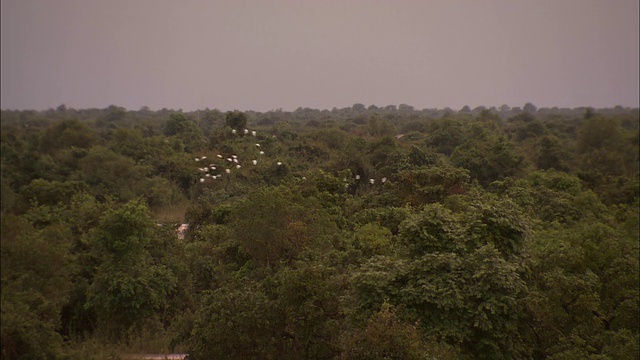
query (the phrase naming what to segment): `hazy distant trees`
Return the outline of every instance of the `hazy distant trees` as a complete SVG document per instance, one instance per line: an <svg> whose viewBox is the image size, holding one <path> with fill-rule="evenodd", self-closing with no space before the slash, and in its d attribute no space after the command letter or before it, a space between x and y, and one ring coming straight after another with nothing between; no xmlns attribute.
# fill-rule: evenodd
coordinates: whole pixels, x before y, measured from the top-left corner
<svg viewBox="0 0 640 360"><path fill-rule="evenodd" d="M199 149L205 146L207 142L202 130L192 121L187 119L185 115L181 113L175 113L170 116L169 120L166 121L164 129L164 134L167 136L175 136L181 140L185 146L185 150L191 152Z"/></svg>
<svg viewBox="0 0 640 360"><path fill-rule="evenodd" d="M352 109L353 111L360 112L365 111L366 109L365 105L364 105L360 103L355 103L354 105L353 103Z"/></svg>
<svg viewBox="0 0 640 360"><path fill-rule="evenodd" d="M537 111L537 107L531 103L530 104L529 102L525 104L522 109L524 112L533 113L534 113Z"/></svg>
<svg viewBox="0 0 640 360"><path fill-rule="evenodd" d="M236 110L232 112L227 112L225 120L226 125L230 127L239 131L245 128L247 124L247 117L245 113Z"/></svg>

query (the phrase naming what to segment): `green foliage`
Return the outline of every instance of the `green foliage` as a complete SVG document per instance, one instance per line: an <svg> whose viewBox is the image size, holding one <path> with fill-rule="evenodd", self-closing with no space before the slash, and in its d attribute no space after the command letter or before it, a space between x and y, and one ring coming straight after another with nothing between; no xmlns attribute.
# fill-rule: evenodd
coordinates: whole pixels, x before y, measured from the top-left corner
<svg viewBox="0 0 640 360"><path fill-rule="evenodd" d="M373 314L362 328L353 330L342 341L344 350L337 359L356 359L360 360L391 359L418 359L432 358L425 356L432 355L427 347L423 342L419 331L415 325L403 321L399 318L396 310L389 303L384 303L380 311ZM446 358L438 353L440 359ZM453 359L453 354L448 358Z"/></svg>
<svg viewBox="0 0 640 360"><path fill-rule="evenodd" d="M276 340L273 336L280 320L274 310L274 301L269 299L263 291L252 286L239 289L222 288L212 292L203 299L203 306L194 325L190 342L189 357L195 360L216 358L225 359L266 359L277 353Z"/></svg>
<svg viewBox="0 0 640 360"><path fill-rule="evenodd" d="M398 172L392 186L395 191L395 196L403 203L415 205L438 202L442 202L448 195L462 194L466 192L470 181L469 170L447 166L442 167L416 167Z"/></svg>
<svg viewBox="0 0 640 360"><path fill-rule="evenodd" d="M95 137L91 129L86 124L74 119L75 120L64 120L55 124L48 128L41 138L40 146L40 150L45 153L51 153L61 149L73 147L82 148L89 148L95 144Z"/></svg>
<svg viewBox="0 0 640 360"><path fill-rule="evenodd" d="M62 226L56 225L37 230L22 218L5 214L2 218L1 249L2 297L1 336L2 358L13 359L47 359L55 357L60 349L63 340L59 332L61 308L65 302L71 287L70 278L74 270L72 259L68 254L71 245L69 231Z"/></svg>
<svg viewBox="0 0 640 360"><path fill-rule="evenodd" d="M247 117L245 113L236 110L232 112L227 112L226 116L225 121L226 126L230 127L239 131L243 130L247 124Z"/></svg>
<svg viewBox="0 0 640 360"><path fill-rule="evenodd" d="M335 319L339 314L339 304L335 296L335 287L340 285L333 275L333 270L318 264L300 265L299 267L285 268L260 283L244 283L238 288L229 286L220 288L205 295L203 306L196 317L190 340L190 357L197 359L219 358L228 359L246 358L265 359L269 358L290 359L325 358L332 356L335 352L333 343L338 330Z"/></svg>
<svg viewBox="0 0 640 360"><path fill-rule="evenodd" d="M638 272L638 130L638 109L538 109L528 103L524 112L517 108L416 109L408 105L377 107L357 104L343 109L254 112L148 110L130 111L119 107L79 110L62 107L45 111L1 111L0 166L2 173L2 358L108 359L135 352L184 351L192 358L321 359L528 359L634 359L639 357ZM237 155L242 167L225 174L230 154ZM185 238L178 238L176 231L182 222L190 225ZM214 180L202 167L217 166L207 172L224 175ZM257 136L243 134L249 123Z"/></svg>
<svg viewBox="0 0 640 360"><path fill-rule="evenodd" d="M368 130L370 135L375 136L391 136L395 135L395 129L393 125L388 121L384 119L377 115L375 115L370 118L368 125Z"/></svg>
<svg viewBox="0 0 640 360"><path fill-rule="evenodd" d="M485 186L494 181L510 176L518 175L522 169L524 158L516 153L512 144L501 137L496 138L488 134L487 130L477 125L473 125L471 134L468 140L464 143L457 147L451 156L451 161L453 165L469 170L471 177Z"/></svg>
<svg viewBox="0 0 640 360"><path fill-rule="evenodd" d="M361 249L365 256L382 255L392 252L391 231L377 224L370 223L362 226L354 230L355 239L356 246Z"/></svg>
<svg viewBox="0 0 640 360"><path fill-rule="evenodd" d="M537 151L535 155L534 162L539 169L553 169L561 171L566 171L569 166L567 159L569 155L567 151L562 147L558 138L549 135L541 137L537 140L536 145Z"/></svg>
<svg viewBox="0 0 640 360"><path fill-rule="evenodd" d="M131 201L117 209L105 211L98 227L91 232L94 255L98 262L93 280L87 292L88 297L86 307L94 310L105 337L111 340L119 340L130 331L139 329L146 319L167 305L167 296L171 294L176 286L176 277L164 264L156 262L151 256L153 220L146 205L139 201Z"/></svg>
<svg viewBox="0 0 640 360"><path fill-rule="evenodd" d="M150 166L138 165L135 161L128 157L120 155L104 147L97 146L90 149L89 153L78 162L78 169L73 177L89 185L93 194L99 197L115 196L124 201L132 200L136 195L136 191L144 186L147 174L151 171Z"/></svg>
<svg viewBox="0 0 640 360"><path fill-rule="evenodd" d="M164 130L164 135L169 136L176 136L182 141L185 146L185 150L190 152L199 150L206 145L207 141L203 134L202 130L192 121L188 120L186 116L181 113L171 115L170 119L166 122Z"/></svg>
<svg viewBox="0 0 640 360"><path fill-rule="evenodd" d="M303 198L283 186L277 187L264 188L254 193L248 195L246 199L235 205L232 211L232 219L230 224L241 244L257 265L268 267L277 267L280 262L287 262L292 260L307 247L321 247L327 244L332 233L337 230L334 224L330 222L328 214L315 202L309 198Z"/></svg>
<svg viewBox="0 0 640 360"><path fill-rule="evenodd" d="M463 143L464 132L462 123L450 118L444 118L431 122L427 130L427 139L426 143L427 145L448 156L452 154L456 147L457 147Z"/></svg>
<svg viewBox="0 0 640 360"><path fill-rule="evenodd" d="M171 136L184 133L188 131L189 127L189 122L185 115L177 113L179 114L172 114L169 120L165 123L164 134L167 136Z"/></svg>
<svg viewBox="0 0 640 360"><path fill-rule="evenodd" d="M619 123L614 119L608 119L604 117L595 115L590 117L581 129L578 138L578 148L580 152L585 152L602 148L616 148L621 144L622 136L622 130Z"/></svg>
<svg viewBox="0 0 640 360"><path fill-rule="evenodd" d="M604 358L637 358L640 352L638 348L638 324L640 320L638 312L638 266L637 233L629 237L605 224L582 222L570 228L554 228L539 232L531 244L532 296L527 303L534 318L537 347L545 357L561 359L579 356L583 358L600 356Z"/></svg>
<svg viewBox="0 0 640 360"><path fill-rule="evenodd" d="M506 195L527 210L533 217L541 220L546 223L558 222L563 223L571 223L578 220L591 217L599 217L605 211L602 204L592 192L583 190L582 182L575 176L553 170L532 172L526 178L517 181L506 190Z"/></svg>
<svg viewBox="0 0 640 360"><path fill-rule="evenodd" d="M88 191L89 189L86 183L77 181L69 181L65 182L53 181L49 181L42 179L35 179L29 184L21 188L21 193L27 203L35 202L42 205L56 206L59 203L67 203L75 194Z"/></svg>

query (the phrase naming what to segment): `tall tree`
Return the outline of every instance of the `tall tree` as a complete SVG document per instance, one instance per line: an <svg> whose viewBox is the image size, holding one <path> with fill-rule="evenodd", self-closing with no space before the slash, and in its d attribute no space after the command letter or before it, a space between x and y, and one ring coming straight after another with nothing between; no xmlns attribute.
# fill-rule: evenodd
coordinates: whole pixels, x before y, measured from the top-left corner
<svg viewBox="0 0 640 360"><path fill-rule="evenodd" d="M234 112L229 111L226 115L225 121L226 125L230 127L239 131L245 128L247 124L247 117L245 113L237 110L232 111Z"/></svg>
<svg viewBox="0 0 640 360"><path fill-rule="evenodd" d="M108 340L119 340L129 335L131 331L138 330L150 319L167 306L167 299L176 287L176 277L166 265L155 261L151 255L154 244L152 236L155 223L146 205L138 199L127 203L118 209L108 210L103 216L98 227L91 232L94 255L98 265L93 279L88 291L88 297L86 306L94 310L97 316L100 331Z"/></svg>

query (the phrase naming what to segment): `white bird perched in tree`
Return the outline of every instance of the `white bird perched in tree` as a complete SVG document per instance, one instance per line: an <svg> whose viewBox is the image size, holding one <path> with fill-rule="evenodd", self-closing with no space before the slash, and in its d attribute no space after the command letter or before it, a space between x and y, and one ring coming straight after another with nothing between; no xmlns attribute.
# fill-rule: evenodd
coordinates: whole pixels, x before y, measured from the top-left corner
<svg viewBox="0 0 640 360"><path fill-rule="evenodd" d="M257 146L255 147L259 147L262 146L258 143L254 144Z"/></svg>
<svg viewBox="0 0 640 360"><path fill-rule="evenodd" d="M279 166L283 165L282 164L282 162L278 161L277 164Z"/></svg>
<svg viewBox="0 0 640 360"><path fill-rule="evenodd" d="M358 180L360 180L360 175L355 175L355 179Z"/></svg>
<svg viewBox="0 0 640 360"><path fill-rule="evenodd" d="M260 153L259 151L260 155L264 155L264 151L260 151Z"/></svg>
<svg viewBox="0 0 640 360"><path fill-rule="evenodd" d="M221 159L224 157L220 154L217 154L216 156Z"/></svg>
<svg viewBox="0 0 640 360"><path fill-rule="evenodd" d="M233 162L233 160L234 159L230 158L225 159L230 162Z"/></svg>
<svg viewBox="0 0 640 360"><path fill-rule="evenodd" d="M237 131L235 129L232 129L232 134L235 134L233 135L237 134Z"/></svg>
<svg viewBox="0 0 640 360"><path fill-rule="evenodd" d="M255 165L257 165L257 160L252 160L252 164Z"/></svg>
<svg viewBox="0 0 640 360"><path fill-rule="evenodd" d="M238 163L238 159L236 157L235 159L234 157L233 162Z"/></svg>
<svg viewBox="0 0 640 360"><path fill-rule="evenodd" d="M387 180L386 176L385 178L384 176L381 180L382 183L385 183Z"/></svg>
<svg viewBox="0 0 640 360"><path fill-rule="evenodd" d="M237 157L237 155L232 155L231 157L234 159L238 158Z"/></svg>
<svg viewBox="0 0 640 360"><path fill-rule="evenodd" d="M239 164L235 166L237 167L235 168L240 169L241 167L241 165Z"/></svg>
<svg viewBox="0 0 640 360"><path fill-rule="evenodd" d="M244 129L244 133L246 136L249 132L249 130L248 129Z"/></svg>
<svg viewBox="0 0 640 360"><path fill-rule="evenodd" d="M200 159L196 157L195 160L196 161L200 161Z"/></svg>
<svg viewBox="0 0 640 360"><path fill-rule="evenodd" d="M206 156L202 156L201 159L203 160L207 158Z"/></svg>
<svg viewBox="0 0 640 360"><path fill-rule="evenodd" d="M211 177L211 175L209 174L205 174L205 177Z"/></svg>
<svg viewBox="0 0 640 360"><path fill-rule="evenodd" d="M204 178L200 178L200 181L201 183L205 181L205 179Z"/></svg>
<svg viewBox="0 0 640 360"><path fill-rule="evenodd" d="M376 181L372 178L369 179L370 184L374 184L375 182Z"/></svg>
<svg viewBox="0 0 640 360"><path fill-rule="evenodd" d="M257 135L256 131L251 131L252 136L256 136Z"/></svg>
<svg viewBox="0 0 640 360"><path fill-rule="evenodd" d="M216 170L218 168L215 166L211 166L209 167L213 170Z"/></svg>
<svg viewBox="0 0 640 360"><path fill-rule="evenodd" d="M225 171L228 175L231 171L230 169L225 169Z"/></svg>

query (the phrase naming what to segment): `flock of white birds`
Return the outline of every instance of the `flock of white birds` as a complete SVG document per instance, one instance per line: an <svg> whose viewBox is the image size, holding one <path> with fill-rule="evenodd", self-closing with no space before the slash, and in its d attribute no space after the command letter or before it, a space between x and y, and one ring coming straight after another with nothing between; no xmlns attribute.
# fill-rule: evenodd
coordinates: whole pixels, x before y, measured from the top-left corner
<svg viewBox="0 0 640 360"><path fill-rule="evenodd" d="M225 158L222 154L217 154L216 158L220 161L224 162L225 160L229 163L228 166L212 163L207 166L197 168L205 174L199 180L202 184L209 179L214 180L222 179L223 174L231 174L233 167L237 170L242 168L241 162L237 155L233 154ZM248 129L244 129L242 133L244 135L249 135L256 137L257 135L257 131L251 131ZM196 157L194 161L198 162L204 161L208 158L205 155L200 157ZM253 159L249 162L254 166L258 164L258 159ZM233 135L238 135L238 131L234 129L231 131ZM258 148L262 147L259 142L254 145ZM264 155L264 151L260 150L258 155ZM283 162L277 162L277 165L281 166Z"/></svg>
<svg viewBox="0 0 640 360"><path fill-rule="evenodd" d="M225 159L229 166L213 163L211 163L207 166L197 168L204 174L199 180L200 184L208 180L215 180L222 179L223 174L230 175L234 166L236 170L242 169L241 161L236 154L232 154L225 158L222 154L216 154L217 160L224 163ZM254 137L257 137L257 132L244 129L242 135L250 135ZM197 162L202 162L207 160L207 156L201 156L194 159ZM258 160L253 158L250 162L254 167L258 164ZM383 184L387 182L387 177L382 177L379 182ZM376 184L376 180L370 177L369 182L372 185ZM232 135L238 135L238 131L235 129L231 129ZM361 176L357 174L353 177L357 181L361 180ZM344 177L345 187L349 186L348 179ZM280 161L276 161L277 166L281 166L284 164ZM255 143L256 148L261 148L261 143ZM257 154L262 155L266 153L261 149ZM306 180L304 176L301 179Z"/></svg>

